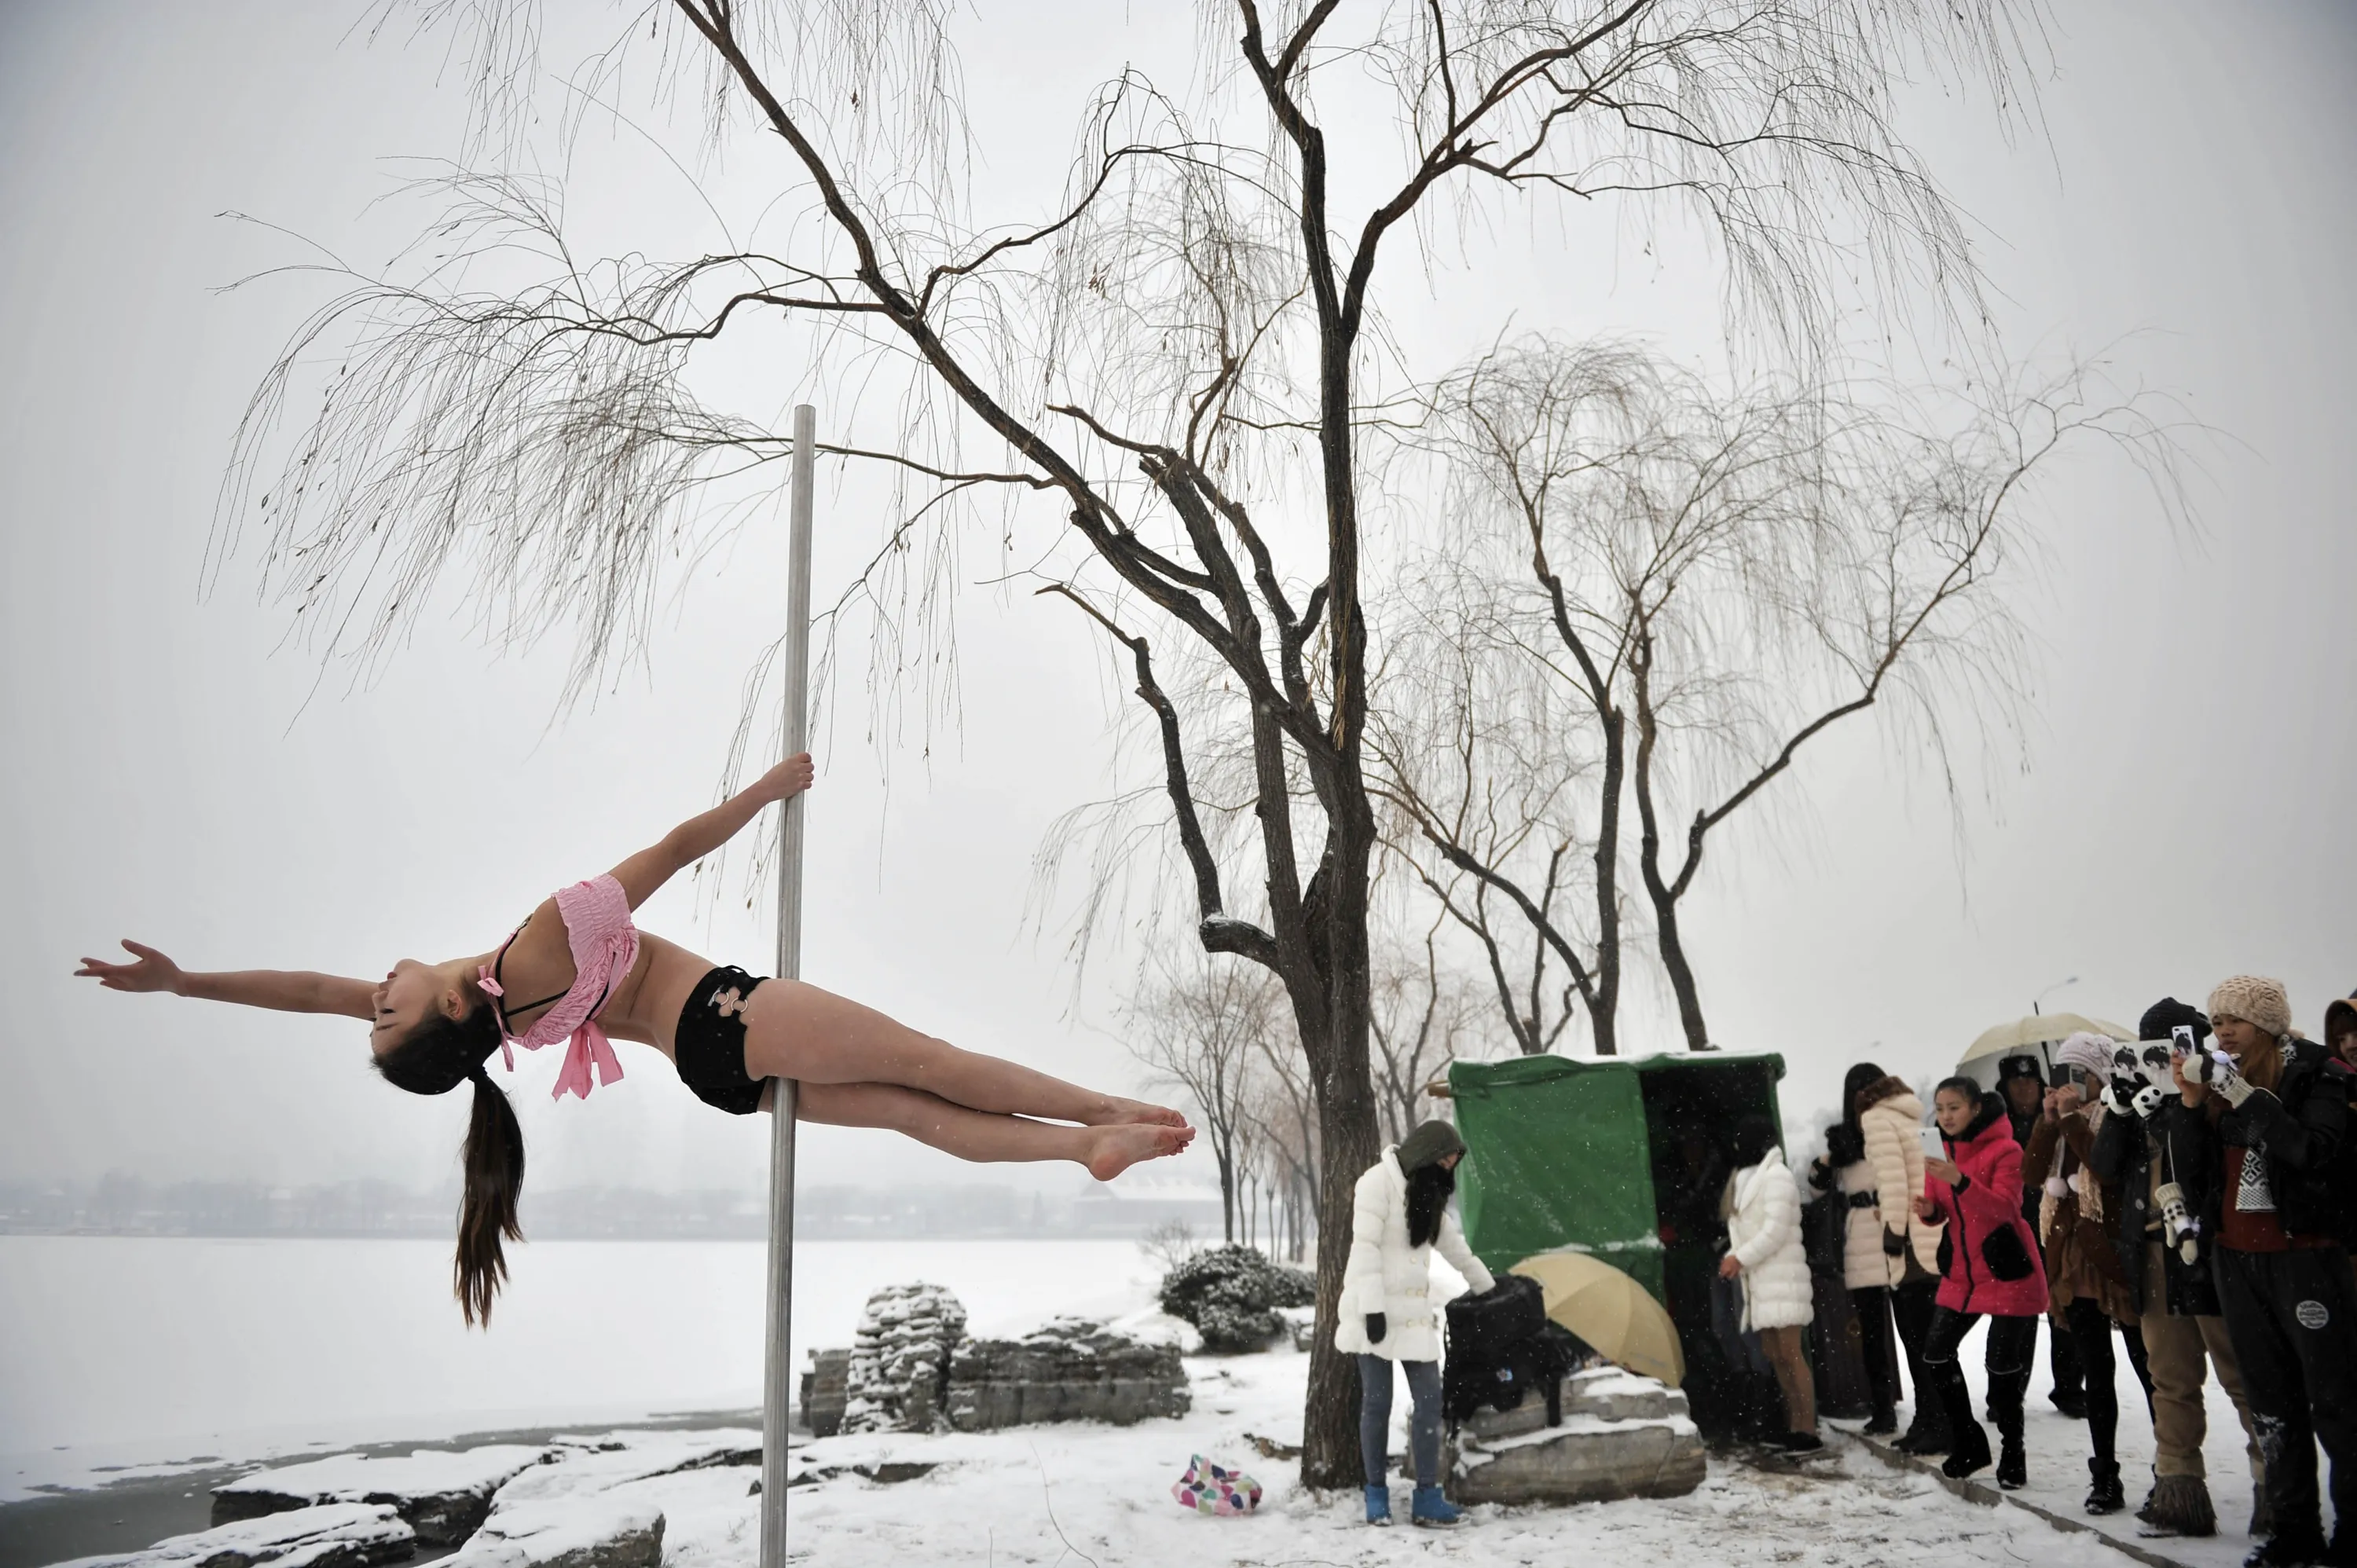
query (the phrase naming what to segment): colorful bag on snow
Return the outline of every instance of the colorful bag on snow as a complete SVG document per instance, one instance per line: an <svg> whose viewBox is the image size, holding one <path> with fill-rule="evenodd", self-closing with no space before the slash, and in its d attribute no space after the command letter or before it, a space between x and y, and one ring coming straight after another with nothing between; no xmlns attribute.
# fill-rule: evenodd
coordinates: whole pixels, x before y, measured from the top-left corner
<svg viewBox="0 0 2357 1568"><path fill-rule="evenodd" d="M1184 1476L1172 1487L1172 1495L1181 1507L1208 1515L1232 1517L1253 1512L1263 1497L1263 1487L1245 1473L1215 1465L1196 1454Z"/></svg>

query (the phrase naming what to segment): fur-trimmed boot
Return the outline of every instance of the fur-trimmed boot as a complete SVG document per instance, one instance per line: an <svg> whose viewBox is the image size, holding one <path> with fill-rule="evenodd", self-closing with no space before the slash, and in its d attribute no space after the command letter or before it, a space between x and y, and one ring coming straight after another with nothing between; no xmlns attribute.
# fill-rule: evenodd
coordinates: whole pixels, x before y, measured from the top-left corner
<svg viewBox="0 0 2357 1568"><path fill-rule="evenodd" d="M2211 1537L2216 1534L2216 1517L2203 1477L2190 1476L2156 1477L2153 1487L2135 1516L2141 1521L2137 1534L2149 1538L2169 1537Z"/></svg>

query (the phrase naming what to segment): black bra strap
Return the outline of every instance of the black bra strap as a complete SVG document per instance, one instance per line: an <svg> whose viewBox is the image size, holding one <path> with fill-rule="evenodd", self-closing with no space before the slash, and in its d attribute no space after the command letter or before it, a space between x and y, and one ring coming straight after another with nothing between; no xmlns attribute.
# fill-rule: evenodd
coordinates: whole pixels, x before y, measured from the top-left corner
<svg viewBox="0 0 2357 1568"><path fill-rule="evenodd" d="M569 992L561 992L545 998L511 1009L503 1006L499 996L490 997L496 1016L504 1036L513 1036L508 1020L515 1014L531 1012L563 999ZM502 966L505 953L525 927L521 924L495 954L492 969L494 983L503 984Z"/></svg>

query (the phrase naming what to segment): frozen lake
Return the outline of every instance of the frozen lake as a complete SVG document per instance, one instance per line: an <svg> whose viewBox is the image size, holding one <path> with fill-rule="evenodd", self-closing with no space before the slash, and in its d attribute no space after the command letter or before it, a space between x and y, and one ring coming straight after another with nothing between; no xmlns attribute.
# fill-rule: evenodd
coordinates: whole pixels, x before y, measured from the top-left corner
<svg viewBox="0 0 2357 1568"><path fill-rule="evenodd" d="M0 1235L0 1491L98 1465L383 1438L423 1438L500 1425L623 1419L672 1411L743 1410L759 1404L765 1250L759 1242L548 1241L510 1248L512 1274L488 1333L467 1331L450 1294L447 1241L62 1237ZM1154 1273L1131 1241L809 1241L799 1246L794 1294L794 1349L847 1344L866 1295L881 1284L921 1279L951 1287L965 1302L977 1333L1022 1329L1060 1311L1113 1314L1144 1303Z"/></svg>

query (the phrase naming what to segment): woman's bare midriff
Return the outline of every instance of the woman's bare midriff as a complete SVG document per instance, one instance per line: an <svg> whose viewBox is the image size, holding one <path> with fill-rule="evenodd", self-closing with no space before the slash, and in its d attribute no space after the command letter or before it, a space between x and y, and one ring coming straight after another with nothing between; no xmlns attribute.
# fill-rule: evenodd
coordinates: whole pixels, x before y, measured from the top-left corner
<svg viewBox="0 0 2357 1568"><path fill-rule="evenodd" d="M679 1016L697 982L715 966L710 961L666 940L640 930L640 953L630 973L599 1019L611 1037L651 1046L668 1057L675 1057L674 1037Z"/></svg>

